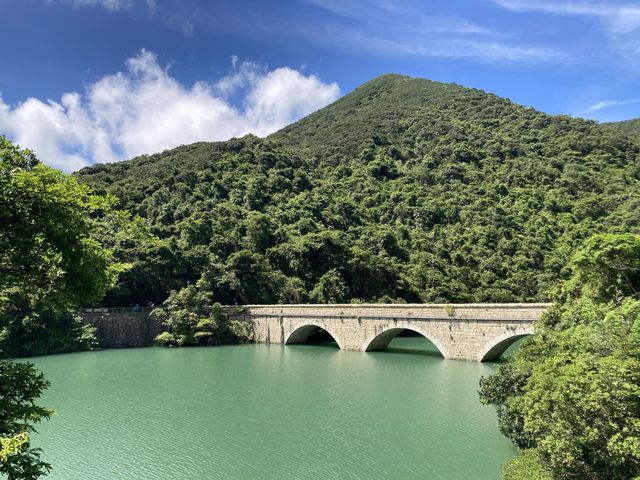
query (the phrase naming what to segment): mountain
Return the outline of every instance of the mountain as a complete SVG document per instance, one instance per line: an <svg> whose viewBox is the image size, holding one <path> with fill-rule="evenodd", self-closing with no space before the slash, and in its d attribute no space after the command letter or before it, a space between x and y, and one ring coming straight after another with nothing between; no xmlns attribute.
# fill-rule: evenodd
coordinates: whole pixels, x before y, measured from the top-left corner
<svg viewBox="0 0 640 480"><path fill-rule="evenodd" d="M640 119L632 119L630 120L616 122L604 123L603 126L610 128L615 129L624 133L640 141Z"/></svg>
<svg viewBox="0 0 640 480"><path fill-rule="evenodd" d="M561 116L551 116L479 90L396 75L385 75L366 83L334 103L264 139L250 136L225 142L193 144L120 163L90 167L77 172L78 178L98 191L119 196L122 206L145 220L159 240L146 243L131 239L118 241L116 254L134 265L104 302L108 306L164 300L168 291L196 282L222 303L390 301L425 302L546 301L554 285L568 274L566 264L579 242L597 232L640 232L640 144L626 134L590 121Z"/></svg>

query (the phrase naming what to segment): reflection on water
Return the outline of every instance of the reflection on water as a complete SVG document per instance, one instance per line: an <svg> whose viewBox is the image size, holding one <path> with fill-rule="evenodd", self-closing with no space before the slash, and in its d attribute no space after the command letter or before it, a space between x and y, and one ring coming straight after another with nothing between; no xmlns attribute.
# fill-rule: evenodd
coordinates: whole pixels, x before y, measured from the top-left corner
<svg viewBox="0 0 640 480"><path fill-rule="evenodd" d="M392 339L384 352L390 353L427 356L439 358L442 358L442 355L434 344L423 336L410 331L406 331Z"/></svg>

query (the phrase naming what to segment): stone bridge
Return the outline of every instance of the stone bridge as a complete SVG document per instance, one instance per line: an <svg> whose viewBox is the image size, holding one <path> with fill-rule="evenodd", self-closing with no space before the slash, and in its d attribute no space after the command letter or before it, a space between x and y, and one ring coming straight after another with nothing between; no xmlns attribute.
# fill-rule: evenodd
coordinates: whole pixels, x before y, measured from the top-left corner
<svg viewBox="0 0 640 480"><path fill-rule="evenodd" d="M444 358L479 362L498 359L509 346L522 337L534 334L534 323L550 305L538 303L534 304L411 304L259 305L249 305L241 307L225 307L226 313L233 319L252 322L257 342L288 344L305 342L314 331L321 329L331 335L341 349L358 351L384 350L392 339L404 330L411 330L424 336L436 346Z"/></svg>

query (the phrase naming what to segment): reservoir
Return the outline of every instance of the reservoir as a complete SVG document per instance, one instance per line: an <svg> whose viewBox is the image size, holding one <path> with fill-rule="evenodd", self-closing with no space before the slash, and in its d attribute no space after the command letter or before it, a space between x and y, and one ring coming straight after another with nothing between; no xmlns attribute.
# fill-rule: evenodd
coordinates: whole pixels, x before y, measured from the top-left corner
<svg viewBox="0 0 640 480"><path fill-rule="evenodd" d="M52 384L39 403L58 412L50 421L40 424L32 445L43 448L43 458L54 466L49 478L56 480L273 479L393 479L497 480L501 463L514 455L514 448L498 431L494 409L480 404L477 395L479 377L493 373L497 364L443 360L424 337L395 338L385 352L346 352L328 345L280 345L258 344L204 348L139 348L60 355L30 359Z"/></svg>

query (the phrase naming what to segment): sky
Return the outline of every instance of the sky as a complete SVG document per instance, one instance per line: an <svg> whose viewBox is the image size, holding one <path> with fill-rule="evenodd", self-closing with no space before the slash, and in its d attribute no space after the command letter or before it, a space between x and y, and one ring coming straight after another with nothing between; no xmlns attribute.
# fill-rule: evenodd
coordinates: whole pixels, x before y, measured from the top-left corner
<svg viewBox="0 0 640 480"><path fill-rule="evenodd" d="M222 140L251 133L264 136L330 103L378 74L397 73L481 89L551 114L565 114L601 121L617 121L640 116L640 1L584 0L237 0L0 0L0 133L35 152L44 163L68 172L96 163L118 161L197 141Z"/></svg>

